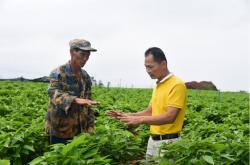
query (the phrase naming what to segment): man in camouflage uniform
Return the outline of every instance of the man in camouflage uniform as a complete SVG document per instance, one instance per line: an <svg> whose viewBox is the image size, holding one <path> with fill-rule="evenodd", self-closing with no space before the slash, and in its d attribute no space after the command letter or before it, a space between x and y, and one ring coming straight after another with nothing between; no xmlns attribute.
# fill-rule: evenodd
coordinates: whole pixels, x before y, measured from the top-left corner
<svg viewBox="0 0 250 165"><path fill-rule="evenodd" d="M48 90L49 98L49 105L46 117L45 126L45 130L50 136L50 144L59 143L65 143L76 135L80 134L82 132L89 132L93 131L94 125L94 113L90 106L97 104L97 102L91 100L91 79L87 72L81 68L84 66L88 59L91 51L97 51L96 49L92 48L90 42L82 39L74 39L69 42L70 48L71 60L65 64L53 70L50 75L50 84Z"/></svg>

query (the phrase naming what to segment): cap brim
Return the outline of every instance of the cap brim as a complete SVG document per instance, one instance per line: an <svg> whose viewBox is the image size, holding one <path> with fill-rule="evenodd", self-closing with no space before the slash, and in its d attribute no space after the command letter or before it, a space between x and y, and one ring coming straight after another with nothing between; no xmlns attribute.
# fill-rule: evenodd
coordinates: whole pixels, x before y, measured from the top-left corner
<svg viewBox="0 0 250 165"><path fill-rule="evenodd" d="M83 47L79 47L79 49L83 50L96 52L98 50L90 47L88 48Z"/></svg>

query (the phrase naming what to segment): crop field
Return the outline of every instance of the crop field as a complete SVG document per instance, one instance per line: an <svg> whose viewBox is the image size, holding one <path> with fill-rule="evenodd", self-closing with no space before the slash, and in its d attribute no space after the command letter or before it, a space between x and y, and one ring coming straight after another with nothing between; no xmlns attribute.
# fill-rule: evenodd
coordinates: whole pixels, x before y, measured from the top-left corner
<svg viewBox="0 0 250 165"><path fill-rule="evenodd" d="M43 83L0 81L0 165L11 164L17 165L26 164L35 165L39 164L46 165L67 165L88 164L92 165L107 164L146 164L144 159L149 133L149 127L145 125L132 128L108 117L105 113L109 110L116 110L128 112L134 112L142 110L147 107L149 101L151 96L151 89L136 89L93 87L93 99L101 102L101 104L94 107L96 112L95 133L89 134L82 134L78 136L67 145L62 144L48 145L48 136L44 131L44 120L48 104L47 88L49 84ZM241 92L227 92L192 90L188 90L188 110L185 118L183 131L181 132L182 140L176 143L163 145L161 149L161 157L156 158L159 164L166 165L170 164L197 165L213 164L224 165L235 164L233 165L249 164L249 93Z"/></svg>

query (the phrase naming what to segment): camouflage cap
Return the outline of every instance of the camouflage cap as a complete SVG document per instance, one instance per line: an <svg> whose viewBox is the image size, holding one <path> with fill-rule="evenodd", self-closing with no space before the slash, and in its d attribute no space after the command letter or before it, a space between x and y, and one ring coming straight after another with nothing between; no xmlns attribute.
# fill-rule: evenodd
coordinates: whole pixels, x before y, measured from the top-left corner
<svg viewBox="0 0 250 165"><path fill-rule="evenodd" d="M97 50L91 47L91 43L89 41L82 39L74 39L69 42L70 49L78 48L78 49L90 51L97 51Z"/></svg>

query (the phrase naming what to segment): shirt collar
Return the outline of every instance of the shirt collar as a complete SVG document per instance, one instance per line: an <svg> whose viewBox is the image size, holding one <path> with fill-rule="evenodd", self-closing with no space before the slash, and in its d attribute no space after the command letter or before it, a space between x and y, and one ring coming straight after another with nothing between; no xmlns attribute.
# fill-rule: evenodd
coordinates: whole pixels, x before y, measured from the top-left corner
<svg viewBox="0 0 250 165"><path fill-rule="evenodd" d="M66 64L66 72L70 74L74 73L73 72L70 64L70 62L69 60Z"/></svg>
<svg viewBox="0 0 250 165"><path fill-rule="evenodd" d="M171 73L168 74L168 75L164 77L161 81L158 81L156 82L157 84L162 83L168 79L172 76L174 75Z"/></svg>
<svg viewBox="0 0 250 165"><path fill-rule="evenodd" d="M74 74L70 63L71 63L71 60L69 60L66 64L66 69L67 73L72 74ZM80 70L81 74L83 70L81 68Z"/></svg>

